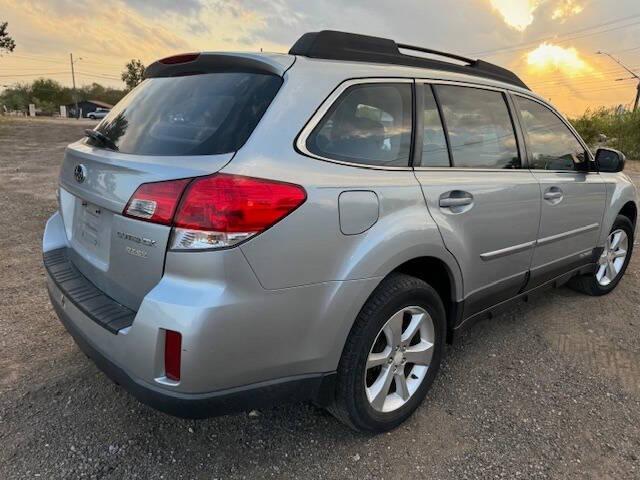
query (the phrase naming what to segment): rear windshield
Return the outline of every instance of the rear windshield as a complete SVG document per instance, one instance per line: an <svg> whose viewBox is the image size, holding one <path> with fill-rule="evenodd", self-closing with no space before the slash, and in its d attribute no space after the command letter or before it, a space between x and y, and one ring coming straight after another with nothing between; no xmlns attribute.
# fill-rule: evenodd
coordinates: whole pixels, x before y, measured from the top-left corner
<svg viewBox="0 0 640 480"><path fill-rule="evenodd" d="M203 155L229 153L238 150L249 137L281 86L282 78L272 75L249 73L210 73L190 76L146 79L113 108L96 129L111 141L111 147L123 153L157 155ZM98 147L104 144L87 137L86 142Z"/></svg>

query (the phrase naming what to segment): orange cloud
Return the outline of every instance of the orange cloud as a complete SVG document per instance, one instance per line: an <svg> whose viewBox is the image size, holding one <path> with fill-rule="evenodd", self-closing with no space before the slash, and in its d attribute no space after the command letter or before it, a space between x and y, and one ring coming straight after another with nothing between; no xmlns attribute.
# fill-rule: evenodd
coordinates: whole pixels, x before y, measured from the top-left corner
<svg viewBox="0 0 640 480"><path fill-rule="evenodd" d="M500 14L507 25L519 31L523 31L534 22L534 12L544 4L556 4L550 17L554 20L564 20L569 17L581 13L584 7L579 4L577 0L489 0L491 7Z"/></svg>
<svg viewBox="0 0 640 480"><path fill-rule="evenodd" d="M505 23L516 30L523 31L534 21L533 13L542 2L542 0L490 0L491 6L502 16Z"/></svg>
<svg viewBox="0 0 640 480"><path fill-rule="evenodd" d="M552 19L556 20L560 20L564 21L568 17L581 13L585 8L575 0L565 0L553 10Z"/></svg>

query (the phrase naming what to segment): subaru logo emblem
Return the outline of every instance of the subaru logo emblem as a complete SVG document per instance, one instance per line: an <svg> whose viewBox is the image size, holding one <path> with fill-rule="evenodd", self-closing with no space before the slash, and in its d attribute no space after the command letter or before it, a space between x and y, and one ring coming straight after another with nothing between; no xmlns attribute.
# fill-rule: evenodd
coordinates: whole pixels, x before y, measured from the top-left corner
<svg viewBox="0 0 640 480"><path fill-rule="evenodd" d="M77 164L74 169L74 176L76 180L78 183L82 183L85 181L86 177L86 167L82 164Z"/></svg>

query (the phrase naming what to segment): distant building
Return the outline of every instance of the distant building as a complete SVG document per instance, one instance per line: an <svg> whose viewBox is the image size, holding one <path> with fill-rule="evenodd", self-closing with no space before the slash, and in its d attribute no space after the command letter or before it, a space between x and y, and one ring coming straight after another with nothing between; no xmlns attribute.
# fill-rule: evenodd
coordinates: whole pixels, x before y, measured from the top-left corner
<svg viewBox="0 0 640 480"><path fill-rule="evenodd" d="M81 113L82 117L86 118L88 114L94 111L99 108L105 108L110 109L114 106L98 100L83 100L78 102L78 107ZM67 112L67 116L73 118L77 117L76 107L76 103L71 103L66 105Z"/></svg>

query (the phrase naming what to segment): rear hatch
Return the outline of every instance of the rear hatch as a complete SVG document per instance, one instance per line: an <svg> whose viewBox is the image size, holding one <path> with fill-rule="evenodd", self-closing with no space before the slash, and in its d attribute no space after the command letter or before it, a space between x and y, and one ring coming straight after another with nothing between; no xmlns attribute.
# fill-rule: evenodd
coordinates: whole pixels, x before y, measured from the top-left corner
<svg viewBox="0 0 640 480"><path fill-rule="evenodd" d="M116 105L90 136L69 146L66 151L60 177L60 207L70 248L69 257L78 269L103 292L125 306L137 310L143 298L158 282L163 274L165 254L171 230L169 226L122 215L131 197L142 184L197 177L214 173L223 168L246 141L280 88L282 80L272 63L260 72L260 62L254 62L253 69L247 69L245 57L241 68L235 70L227 55L222 68L208 55L205 62L189 60L184 70L177 63L154 64L149 69L158 76L145 80Z"/></svg>

